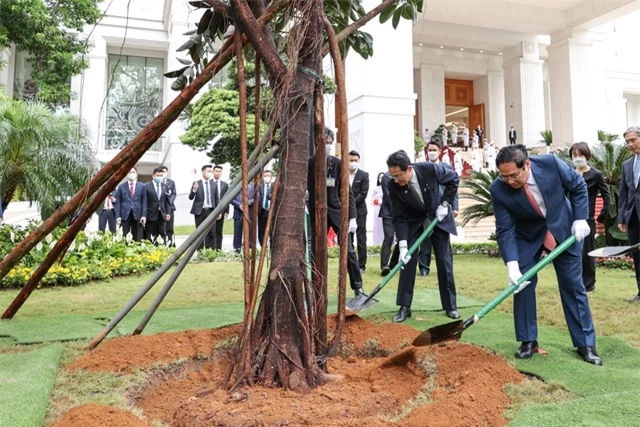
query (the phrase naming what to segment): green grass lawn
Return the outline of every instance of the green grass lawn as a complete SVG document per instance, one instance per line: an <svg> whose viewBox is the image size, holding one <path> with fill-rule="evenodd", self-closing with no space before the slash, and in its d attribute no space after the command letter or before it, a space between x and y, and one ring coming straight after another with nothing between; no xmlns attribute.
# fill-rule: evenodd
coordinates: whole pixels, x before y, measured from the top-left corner
<svg viewBox="0 0 640 427"><path fill-rule="evenodd" d="M640 335L640 305L623 302L636 291L630 270L598 270L597 290L590 297L598 338L598 349L604 361L604 367L594 367L581 361L572 347L562 311L553 269L549 267L541 272L537 291L541 346L550 352L548 356L538 356L526 361L515 360L513 353L518 346L514 337L510 298L465 333L462 339L491 349L503 355L519 369L535 373L575 398L540 400L530 396L511 408L509 414L515 425L640 425L640 418L637 414L637 397L640 393ZM12 321L0 321L0 398L4 397L0 412L0 425L23 426L40 425L48 404L62 349L76 347L76 355L84 342L97 334L111 317L129 300L149 275L115 279L72 288L37 289ZM240 263L215 262L189 265L145 330L145 333L214 327L240 321L242 313L242 280ZM466 319L507 286L506 268L500 259L479 255L458 255L453 260L461 314ZM440 310L435 271L429 277L417 278L414 305L414 316L408 323L419 330L449 321ZM397 277L379 295L380 303L361 314L388 321L394 314ZM111 335L131 333L164 282L160 281ZM81 387L70 397L64 397L75 380L59 373L54 393L60 401L77 402L81 394L97 394ZM381 279L377 270L378 258L371 257L364 278L366 291L372 289ZM335 309L337 260L330 260L330 304ZM0 291L0 305L3 310L18 293L14 290ZM98 384L128 382L111 378L87 379ZM113 396L104 396L99 401L119 403ZM20 344L36 344L31 348Z"/></svg>
<svg viewBox="0 0 640 427"><path fill-rule="evenodd" d="M174 231L175 235L180 236L187 236L192 234L195 229L195 224L190 225L180 225L174 227ZM231 211L231 215L225 220L223 229L223 233L228 234L228 235L233 234L233 218L231 217L233 209Z"/></svg>

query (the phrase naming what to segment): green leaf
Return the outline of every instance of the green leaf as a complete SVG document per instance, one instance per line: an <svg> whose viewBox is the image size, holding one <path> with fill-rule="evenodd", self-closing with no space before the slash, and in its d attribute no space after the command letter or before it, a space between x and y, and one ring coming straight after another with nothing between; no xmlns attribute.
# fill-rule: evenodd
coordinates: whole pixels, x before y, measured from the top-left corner
<svg viewBox="0 0 640 427"><path fill-rule="evenodd" d="M193 37L193 35L190 39L178 48L176 50L177 52L184 51L191 48L196 43Z"/></svg>
<svg viewBox="0 0 640 427"><path fill-rule="evenodd" d="M186 69L190 68L189 65L178 70L171 71L163 74L165 78L174 78L178 77L182 75Z"/></svg>
<svg viewBox="0 0 640 427"><path fill-rule="evenodd" d="M414 15L413 10L413 6L412 4L407 2L402 5L401 10L401 14L403 18L408 20L412 20Z"/></svg>
<svg viewBox="0 0 640 427"><path fill-rule="evenodd" d="M380 13L379 21L380 23L384 23L390 19L396 9L396 5L392 4L387 8Z"/></svg>
<svg viewBox="0 0 640 427"><path fill-rule="evenodd" d="M187 83L187 77L183 75L181 75L171 84L171 89L175 91L180 91L184 89Z"/></svg>
<svg viewBox="0 0 640 427"><path fill-rule="evenodd" d="M214 13L212 9L207 9L204 13L198 24L197 30L197 34L203 34L208 29L213 17Z"/></svg>
<svg viewBox="0 0 640 427"><path fill-rule="evenodd" d="M189 4L194 7L197 8L210 8L210 5L203 1L189 1Z"/></svg>
<svg viewBox="0 0 640 427"><path fill-rule="evenodd" d="M183 34L183 35L188 36L189 36L193 35L197 33L197 29L193 29L188 31L184 33Z"/></svg>
<svg viewBox="0 0 640 427"><path fill-rule="evenodd" d="M401 16L402 10L403 9L399 8L397 9L396 9L393 15L392 21L392 25L394 29L396 29L399 23Z"/></svg>
<svg viewBox="0 0 640 427"><path fill-rule="evenodd" d="M421 13L423 10L424 0L417 0L416 5L416 10Z"/></svg>
<svg viewBox="0 0 640 427"><path fill-rule="evenodd" d="M194 63L189 59L185 59L176 57L178 58L176 58L181 64L186 65L190 66Z"/></svg>

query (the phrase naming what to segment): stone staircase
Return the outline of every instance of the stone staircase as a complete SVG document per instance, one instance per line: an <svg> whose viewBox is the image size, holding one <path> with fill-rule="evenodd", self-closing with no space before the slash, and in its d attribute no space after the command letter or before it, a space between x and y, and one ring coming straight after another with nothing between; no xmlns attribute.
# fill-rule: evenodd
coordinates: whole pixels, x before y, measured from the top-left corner
<svg viewBox="0 0 640 427"><path fill-rule="evenodd" d="M458 226L459 238L453 241L468 242L484 242L488 241L491 234L495 232L495 220L493 216L485 218L476 223L473 220L469 222L464 227ZM463 213L465 208L477 203L472 200L459 197L459 204L460 216ZM465 192L471 191L461 187L459 190L460 197Z"/></svg>

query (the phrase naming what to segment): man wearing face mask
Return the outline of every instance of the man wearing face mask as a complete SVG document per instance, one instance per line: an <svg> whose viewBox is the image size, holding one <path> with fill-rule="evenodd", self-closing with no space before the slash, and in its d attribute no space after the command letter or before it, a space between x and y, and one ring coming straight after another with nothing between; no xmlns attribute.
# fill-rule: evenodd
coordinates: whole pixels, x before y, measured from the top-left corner
<svg viewBox="0 0 640 427"><path fill-rule="evenodd" d="M325 127L325 139L327 146L326 166L327 208L327 229L332 228L336 235L340 237L341 214L340 191L342 184L341 175L342 163L340 159L328 154L334 141L334 133L329 129ZM351 239L348 239L348 272L351 287L355 294L355 296L364 295L362 277L357 258ZM310 215L310 230L315 230L315 164L316 156L314 155L309 159L308 174L309 209ZM355 233L357 229L356 210L355 199L352 191L349 191L349 233ZM315 247L313 240L315 233L311 232L312 248Z"/></svg>
<svg viewBox="0 0 640 427"><path fill-rule="evenodd" d="M361 273L365 273L367 258L367 238L366 221L368 212L366 200L369 189L369 174L359 168L360 156L357 151L353 150L349 153L349 179L352 192L355 198L356 210L356 218L357 228L356 232L357 252L359 266ZM353 235L349 234L351 239L353 245Z"/></svg>
<svg viewBox="0 0 640 427"><path fill-rule="evenodd" d="M150 241L155 245L159 244L158 237L162 243L166 243L167 236L166 233L166 225L170 218L171 206L167 185L163 181L164 169L160 167L153 170L152 181L145 184L147 204L147 221L145 229L145 238Z"/></svg>
<svg viewBox="0 0 640 427"><path fill-rule="evenodd" d="M177 192L175 182L174 180L168 178L168 170L167 166L161 166L163 173L163 182L167 187L167 193L171 208L169 213L170 217L166 224L166 235L167 245L171 247L175 247L174 230L174 223L176 207L175 206L175 200L177 196Z"/></svg>
<svg viewBox="0 0 640 427"><path fill-rule="evenodd" d="M213 182L213 169L212 165L208 164L201 168L203 179L193 182L189 196L189 200L193 200L191 212L194 217L196 228L211 214L216 206L217 194L217 188ZM199 249L206 248L215 249L215 224L207 233L204 240Z"/></svg>
<svg viewBox="0 0 640 427"><path fill-rule="evenodd" d="M584 240L583 251L582 256L583 270L582 276L586 291L591 292L595 290L596 274L595 258L589 256L588 253L594 249L594 244L596 228L596 220L600 223L604 223L609 205L611 200L609 190L602 172L590 166L587 161L591 158L590 148L586 142L580 142L572 145L570 149L570 154L577 171L583 178L587 185L589 214L587 221L589 225L591 232ZM594 221L596 199L599 193L602 198L603 202L602 208L598 216Z"/></svg>
<svg viewBox="0 0 640 427"><path fill-rule="evenodd" d="M127 236L130 232L134 241L138 241L142 239L142 227L146 224L147 208L147 194L145 190L144 185L138 182L137 170L134 166L129 172L127 176L127 181L119 185L116 190L116 201L115 205L116 213L116 224L122 226L123 235Z"/></svg>

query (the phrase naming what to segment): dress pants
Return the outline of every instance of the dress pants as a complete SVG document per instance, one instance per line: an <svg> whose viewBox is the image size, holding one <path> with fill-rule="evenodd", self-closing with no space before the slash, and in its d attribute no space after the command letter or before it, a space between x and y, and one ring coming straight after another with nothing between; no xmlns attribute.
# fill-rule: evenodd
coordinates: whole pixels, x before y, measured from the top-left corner
<svg viewBox="0 0 640 427"><path fill-rule="evenodd" d="M166 225L167 221L159 214L157 219L152 221L148 220L145 226L145 238L151 242L156 245L163 241L166 245Z"/></svg>
<svg viewBox="0 0 640 427"><path fill-rule="evenodd" d="M133 211L131 211L126 219L121 219L122 223L122 227L123 235L127 236L130 232L134 241L140 241L142 238L142 230L143 230L142 226L134 217Z"/></svg>
<svg viewBox="0 0 640 427"><path fill-rule="evenodd" d="M215 230L215 249L218 250L222 250L223 234L224 220L225 222L224 215L222 213L222 217L216 221L216 224L214 228Z"/></svg>
<svg viewBox="0 0 640 427"><path fill-rule="evenodd" d="M104 233L108 224L109 231L113 234L117 233L116 232L116 222L115 211L112 209L103 209L99 216L99 230Z"/></svg>
<svg viewBox="0 0 640 427"><path fill-rule="evenodd" d="M432 247L435 255L440 298L442 308L446 311L450 311L457 310L456 293L455 282L453 274L453 260L451 250L449 233L436 227L430 237ZM411 307L415 282L416 270L419 257L414 254L409 262L400 273L396 304L400 306ZM410 232L410 237L408 241L408 247L411 247L423 231L422 225Z"/></svg>
<svg viewBox="0 0 640 427"><path fill-rule="evenodd" d="M206 234L204 239L199 247L199 249L207 248L211 249L215 249L215 225L213 225ZM200 226L205 220L213 211L213 208L209 208L207 209L203 209L200 215L194 215L195 222L196 228Z"/></svg>
<svg viewBox="0 0 640 427"><path fill-rule="evenodd" d="M366 269L367 256L367 239L366 220L366 214L356 217L357 229L355 234L357 247L357 256L359 267L362 271ZM349 235L351 240L353 245L353 235Z"/></svg>
<svg viewBox="0 0 640 427"><path fill-rule="evenodd" d="M637 213L635 207L632 211L630 220L627 227L628 229L628 239L630 245L634 245L640 242L640 224ZM634 264L635 274L638 291L638 295L640 295L640 255L638 251L632 252L632 256Z"/></svg>
<svg viewBox="0 0 640 427"><path fill-rule="evenodd" d="M394 239L394 232L393 222L391 218L382 218L383 228L383 241L381 246L380 257L380 265L381 269L386 268L392 268L396 265L394 263L390 263L391 251Z"/></svg>
<svg viewBox="0 0 640 427"><path fill-rule="evenodd" d="M590 234L583 241L582 263L583 269L582 276L584 285L586 290L591 290L595 288L596 278L596 271L595 258L588 255L588 253L594 249L595 234L596 230L595 219L588 219L587 221L591 230Z"/></svg>
<svg viewBox="0 0 640 427"><path fill-rule="evenodd" d="M174 225L175 213L174 209L170 213L170 217L169 221L166 222L166 243L168 246L175 247Z"/></svg>
<svg viewBox="0 0 640 427"><path fill-rule="evenodd" d="M588 299L586 291L582 282L582 255L574 255L566 251L558 256L553 262L560 293L563 310L573 344L576 347L595 346L595 332ZM537 340L538 336L536 304L536 294L535 290L538 279L536 275L531 278L531 283L518 293L514 295L513 306L514 310L514 322L517 341L523 342ZM519 265L520 270L523 274L539 261L541 250L536 257L528 262Z"/></svg>

